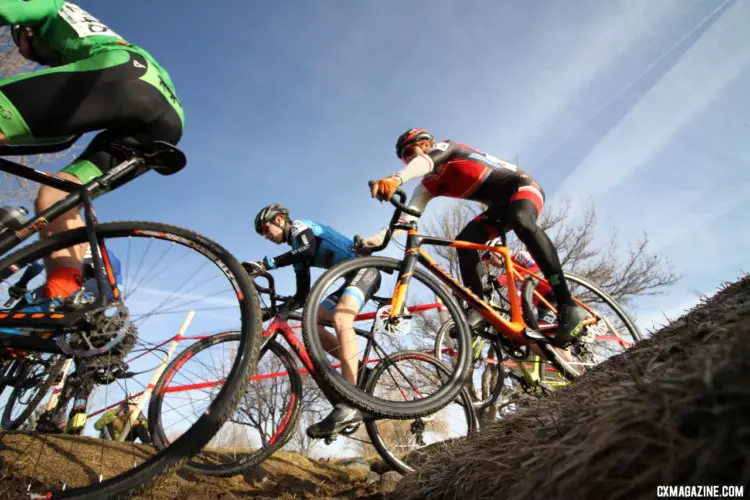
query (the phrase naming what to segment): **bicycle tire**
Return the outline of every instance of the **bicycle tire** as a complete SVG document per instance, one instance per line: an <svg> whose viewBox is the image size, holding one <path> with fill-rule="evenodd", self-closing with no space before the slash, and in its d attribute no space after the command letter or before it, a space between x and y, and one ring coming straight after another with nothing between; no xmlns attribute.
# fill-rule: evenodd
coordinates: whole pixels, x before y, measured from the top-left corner
<svg viewBox="0 0 750 500"><path fill-rule="evenodd" d="M394 470L404 475L417 470L404 461L391 451L386 445L377 430L377 422L369 420L365 422L365 427L372 444L386 463ZM479 425L475 410L472 403L472 398L466 387L462 387L456 398L463 407L467 420L468 436L472 435L478 431ZM412 357L427 361L435 366L437 370L447 375L449 371L439 359L432 355L419 351L399 351L388 357L391 358L405 359ZM384 373L385 365L381 362L374 367L369 376L365 385L365 390L374 391L378 378Z"/></svg>
<svg viewBox="0 0 750 500"><path fill-rule="evenodd" d="M38 386L38 391L30 401L25 410L17 417L11 420L12 408L19 396L20 391L18 387L14 387L7 400L2 416L0 427L5 430L17 430L28 418L33 412L47 393L57 377L63 368L67 358L61 356L52 363L44 380Z"/></svg>
<svg viewBox="0 0 750 500"><path fill-rule="evenodd" d="M434 394L424 398L401 402L387 402L371 396L358 387L350 384L326 361L327 353L318 336L317 327L318 306L323 301L323 295L334 281L361 268L375 268L390 273L397 272L403 262L392 258L376 256L368 256L346 260L333 266L320 276L311 289L304 307L302 324L304 342L314 366L329 388L339 397L360 410L374 416L388 418L411 418L431 414L450 403L454 399L465 383L469 370L471 361L470 352L471 338L468 326L464 315L455 299L442 286L438 280L419 268L415 268L411 279L420 281L441 300L452 318L460 318L457 342L460 347L457 367L446 385Z"/></svg>
<svg viewBox="0 0 750 500"><path fill-rule="evenodd" d="M599 287L583 277L572 273L564 273L566 280L573 283L577 283L587 288L596 294L606 304L614 310L617 316L627 328L635 341L643 339L640 331L632 320L617 302L606 292ZM551 363L565 378L572 381L580 377L583 374L577 370L558 355L553 346L549 344L540 344L540 346ZM523 302L526 310L531 303L535 286L532 279L524 282L522 289ZM525 321L531 323L529 327L536 328L536 322L533 314L529 314Z"/></svg>
<svg viewBox="0 0 750 500"><path fill-rule="evenodd" d="M211 476L227 477L240 473L263 462L291 439L301 413L302 380L291 354L278 342L273 341L264 347L260 355L261 361L266 353L270 352L281 360L289 376L290 382L290 390L294 396L287 412L288 417L283 428L273 436L273 442L266 447L262 447L255 453L244 456L235 462L226 464L207 464L190 460L184 465L185 469ZM234 342L239 340L239 333L229 331L216 334L192 344L172 360L155 385L148 411L151 435L155 446L161 449L167 446L167 439L162 425L161 412L163 401L163 392L181 366L189 359L204 349L223 342Z"/></svg>
<svg viewBox="0 0 750 500"><path fill-rule="evenodd" d="M11 359L5 360L0 364L0 397L8 386L7 380L8 382L9 375L7 374L14 372L16 369L16 363L19 363L19 360L15 359Z"/></svg>
<svg viewBox="0 0 750 500"><path fill-rule="evenodd" d="M494 404L503 392L505 376L502 363L502 346L497 339L489 339L485 338L484 340L493 344L496 353L498 364L498 371L495 384L490 392L489 396L483 399L478 398L474 390L470 390L472 405L475 410L479 411ZM436 335L434 355L440 359L442 349L443 341L454 324L452 320L448 320L442 324ZM473 381L469 380L467 386Z"/></svg>
<svg viewBox="0 0 750 500"><path fill-rule="evenodd" d="M43 490L40 494L47 498L71 498L96 500L102 498L127 498L147 490L155 480L181 467L191 456L200 451L234 410L245 390L249 377L257 363L260 345L261 315L258 294L237 259L219 244L193 231L176 226L160 223L141 221L123 221L97 224L95 232L98 239L122 237L140 237L160 239L197 251L210 260L219 268L231 283L239 304L242 336L235 360L228 377L211 406L211 411L205 413L181 436L169 446L134 468L115 476L89 486L74 488ZM87 228L83 227L63 232L21 248L0 260L0 273L13 265L22 267L57 250L88 241Z"/></svg>

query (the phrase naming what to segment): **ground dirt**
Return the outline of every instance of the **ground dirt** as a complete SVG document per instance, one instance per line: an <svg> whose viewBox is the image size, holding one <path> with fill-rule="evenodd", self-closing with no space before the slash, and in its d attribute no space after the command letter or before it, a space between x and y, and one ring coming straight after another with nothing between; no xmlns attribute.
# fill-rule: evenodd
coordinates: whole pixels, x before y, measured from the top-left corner
<svg viewBox="0 0 750 500"><path fill-rule="evenodd" d="M587 373L583 378L547 397L527 402L518 412L483 429L478 435L435 447L419 471L398 482L394 472L380 475L368 471L367 462L347 466L336 460L311 460L295 453L279 452L257 468L232 478L206 477L184 469L162 479L137 499L180 500L253 498L294 499L348 498L355 499L555 499L627 499L656 498L656 485L725 484L750 486L750 281L747 277L723 287L718 293L623 354L613 358ZM67 453L66 440L91 441L91 447L77 446L77 454L90 454L102 449L100 440L57 435L34 445L50 447L56 461L32 479L90 483L93 472L80 465L95 460ZM22 463L12 459L29 444L25 435L6 435L0 450L0 498L21 498L36 454L26 449ZM132 466L134 449L130 444L112 443L113 447L123 446L121 457L108 464L108 470ZM150 453L146 446L136 452Z"/></svg>

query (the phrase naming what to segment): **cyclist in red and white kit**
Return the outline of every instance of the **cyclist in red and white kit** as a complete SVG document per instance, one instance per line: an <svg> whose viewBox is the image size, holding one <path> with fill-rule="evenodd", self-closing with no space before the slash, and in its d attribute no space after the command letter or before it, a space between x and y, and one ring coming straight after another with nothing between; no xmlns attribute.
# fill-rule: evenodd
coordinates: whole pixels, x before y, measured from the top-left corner
<svg viewBox="0 0 750 500"><path fill-rule="evenodd" d="M420 177L422 181L414 190L408 205L423 212L430 199L441 196L480 202L488 206L487 210L470 222L455 238L459 240L482 243L492 238L488 226L501 231L512 229L528 250L551 285L558 307L558 327L555 339L556 346L565 347L584 330L581 324L587 317L585 311L574 303L566 282L555 246L536 222L544 205L544 191L528 174L514 165L460 143L448 140L437 142L429 132L423 129L410 129L399 137L396 144L396 154L406 165L403 169L374 183L370 195L386 202L401 184ZM477 296L482 297L480 257L476 250L457 249L463 283ZM466 317L474 331L487 321L471 307ZM373 247L382 242L385 235L385 230L363 241L363 247ZM414 216L404 215L404 220L416 220Z"/></svg>

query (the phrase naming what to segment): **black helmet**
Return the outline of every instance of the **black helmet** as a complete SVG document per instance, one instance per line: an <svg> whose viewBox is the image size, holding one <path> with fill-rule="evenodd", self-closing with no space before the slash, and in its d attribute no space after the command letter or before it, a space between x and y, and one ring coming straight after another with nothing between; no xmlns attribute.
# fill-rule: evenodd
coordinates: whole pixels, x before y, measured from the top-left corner
<svg viewBox="0 0 750 500"><path fill-rule="evenodd" d="M272 203L259 211L255 219L255 228L257 233L262 235L263 226L267 223L273 220L276 216L280 214L288 218L289 214L289 210L277 203Z"/></svg>
<svg viewBox="0 0 750 500"><path fill-rule="evenodd" d="M402 159L404 150L409 146L419 141L427 140L435 142L434 137L425 129L414 128L406 131L398 138L396 145L396 153L398 158Z"/></svg>

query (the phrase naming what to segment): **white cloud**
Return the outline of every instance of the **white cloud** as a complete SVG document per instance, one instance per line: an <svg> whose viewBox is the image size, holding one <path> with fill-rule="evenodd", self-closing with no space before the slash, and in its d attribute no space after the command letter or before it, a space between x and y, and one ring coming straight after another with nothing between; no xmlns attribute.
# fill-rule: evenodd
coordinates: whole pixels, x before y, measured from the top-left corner
<svg viewBox="0 0 750 500"><path fill-rule="evenodd" d="M539 33L539 43L532 52L526 54L526 64L512 71L522 75L527 75L508 111L515 118L512 129L503 138L503 143L519 152L532 143L544 125L553 121L556 113L578 98L580 90L615 60L661 27L664 21L679 9L682 2L662 1L637 4L633 2L608 3L605 15L591 23L589 19L580 20L581 38L560 43L566 38L570 38L571 25L567 23L556 22L549 29ZM561 8L568 9L569 5L561 4Z"/></svg>
<svg viewBox="0 0 750 500"><path fill-rule="evenodd" d="M590 193L601 198L638 169L643 167L668 144L675 134L688 125L718 97L726 85L743 73L750 64L750 55L746 43L748 4L738 3L729 8L682 57L680 61L672 67L658 84L645 95L625 116L592 150L577 169L568 177L555 194L556 198Z"/></svg>

